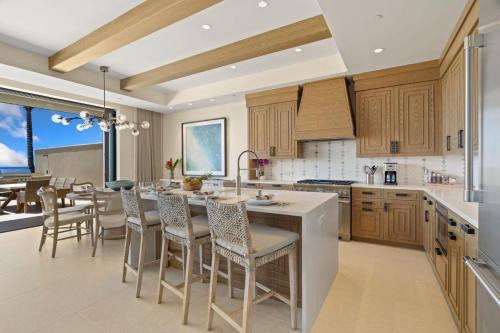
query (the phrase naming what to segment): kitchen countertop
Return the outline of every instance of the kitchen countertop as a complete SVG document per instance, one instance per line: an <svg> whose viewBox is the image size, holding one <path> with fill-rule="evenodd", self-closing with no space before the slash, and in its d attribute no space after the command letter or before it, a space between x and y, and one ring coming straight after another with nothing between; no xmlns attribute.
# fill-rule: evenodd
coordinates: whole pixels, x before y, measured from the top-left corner
<svg viewBox="0 0 500 333"><path fill-rule="evenodd" d="M478 220L478 204L465 202L463 200L463 188L460 186L432 185L425 186L417 185L391 185L375 184L371 185L356 183L351 186L354 188L373 188L388 189L411 190L416 190L424 192L446 207L451 211L478 229L479 226Z"/></svg>

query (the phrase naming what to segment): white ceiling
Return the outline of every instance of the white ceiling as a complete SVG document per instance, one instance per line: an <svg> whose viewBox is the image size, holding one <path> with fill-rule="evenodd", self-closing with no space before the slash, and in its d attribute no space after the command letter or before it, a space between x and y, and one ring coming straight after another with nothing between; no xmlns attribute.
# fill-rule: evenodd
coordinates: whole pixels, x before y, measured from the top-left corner
<svg viewBox="0 0 500 333"><path fill-rule="evenodd" d="M321 10L316 0L268 0L270 6L259 9L257 0L226 0L209 8L102 57L86 67L96 69L101 65L111 66L111 74L117 77L129 76L255 35L292 23L321 14ZM2 0L0 4L0 40L47 56L75 41L142 2L138 0L52 0L48 1L30 0ZM166 92L170 92L216 81L228 79L238 76L319 58L336 53L335 43L330 39L304 48L304 52L298 54L286 51L240 63L237 70L218 69L205 73L184 78L157 87ZM212 28L206 31L200 27L204 24L210 24Z"/></svg>
<svg viewBox="0 0 500 333"><path fill-rule="evenodd" d="M468 0L330 0L318 0L326 18L348 70L352 74L384 68L420 62L439 58L458 18ZM384 52L376 54L372 51L376 48L384 48ZM378 14L383 15L382 19L376 18Z"/></svg>

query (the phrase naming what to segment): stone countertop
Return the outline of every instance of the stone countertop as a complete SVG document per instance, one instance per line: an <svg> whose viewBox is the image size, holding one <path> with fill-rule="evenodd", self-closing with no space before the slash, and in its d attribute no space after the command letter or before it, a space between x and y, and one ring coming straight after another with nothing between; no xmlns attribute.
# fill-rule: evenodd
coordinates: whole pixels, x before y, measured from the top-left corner
<svg viewBox="0 0 500 333"><path fill-rule="evenodd" d="M463 202L463 187L459 186L435 185L422 186L420 185L390 185L376 184L370 185L357 183L352 185L353 188L373 188L403 190L415 190L422 191L433 198L440 203L445 206L451 211L478 229L479 226L478 209L478 203Z"/></svg>
<svg viewBox="0 0 500 333"><path fill-rule="evenodd" d="M337 194L333 193L304 192L300 192L276 190L265 190L263 194L274 194L273 200L286 204L281 205L263 206L247 205L247 210L253 212L258 212L276 214L295 216L304 216L333 198L336 204L337 198ZM221 190L214 190L214 194L224 198L221 202L233 203L245 201L257 195L258 190L252 189L242 189L242 196L237 196L234 188L224 188ZM158 196L154 193L144 192L141 197L144 199L156 200ZM201 200L189 199L189 203L195 205L205 205L205 201ZM174 193L185 194L189 197L194 193L189 191L178 190L173 190Z"/></svg>

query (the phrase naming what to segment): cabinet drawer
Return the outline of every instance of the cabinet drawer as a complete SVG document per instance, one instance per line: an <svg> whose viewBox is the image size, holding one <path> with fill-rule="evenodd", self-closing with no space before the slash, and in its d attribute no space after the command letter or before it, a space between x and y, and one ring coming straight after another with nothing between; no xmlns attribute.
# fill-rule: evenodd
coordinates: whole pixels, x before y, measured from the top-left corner
<svg viewBox="0 0 500 333"><path fill-rule="evenodd" d="M362 188L353 188L352 191L353 198L354 200L358 199L373 198L383 198L383 189Z"/></svg>
<svg viewBox="0 0 500 333"><path fill-rule="evenodd" d="M449 211L448 214L448 232L450 232L458 236L462 234L463 232L461 226L462 224L466 224L465 221L456 215Z"/></svg>
<svg viewBox="0 0 500 333"><path fill-rule="evenodd" d="M418 200L419 198L419 192L417 191L401 190L385 190L384 193L384 198L388 200Z"/></svg>
<svg viewBox="0 0 500 333"><path fill-rule="evenodd" d="M248 188L259 189L261 188L261 184L255 183L243 183L242 186L242 188Z"/></svg>
<svg viewBox="0 0 500 333"><path fill-rule="evenodd" d="M357 206L355 207L361 206L367 208L382 208L383 206L383 201L382 199L374 198L356 198L353 202L353 206Z"/></svg>
<svg viewBox="0 0 500 333"><path fill-rule="evenodd" d="M293 185L281 184L261 184L261 189L268 190L285 190L289 191L293 190Z"/></svg>

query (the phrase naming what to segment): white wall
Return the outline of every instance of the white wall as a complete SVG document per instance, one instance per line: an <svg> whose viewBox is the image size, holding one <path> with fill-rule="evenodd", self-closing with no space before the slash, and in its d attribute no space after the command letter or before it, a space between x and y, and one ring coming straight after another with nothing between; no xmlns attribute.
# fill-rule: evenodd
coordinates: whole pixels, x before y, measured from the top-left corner
<svg viewBox="0 0 500 333"><path fill-rule="evenodd" d="M182 146L181 125L184 122L198 121L216 118L227 117L227 156L227 178L231 179L235 179L237 170L236 164L239 153L248 148L248 136L247 125L248 121L245 101L240 102L232 103L180 112L165 114L163 117L164 142L163 155L163 163L171 157L174 159L182 157L181 146ZM182 168L180 164L176 170L175 176L180 179ZM240 164L246 168L247 161L246 156ZM168 178L170 173L164 168L164 177Z"/></svg>

